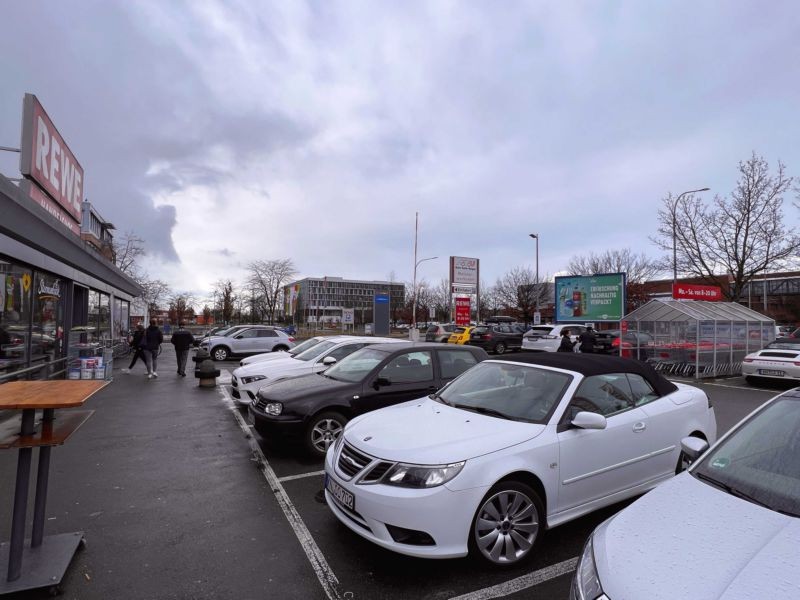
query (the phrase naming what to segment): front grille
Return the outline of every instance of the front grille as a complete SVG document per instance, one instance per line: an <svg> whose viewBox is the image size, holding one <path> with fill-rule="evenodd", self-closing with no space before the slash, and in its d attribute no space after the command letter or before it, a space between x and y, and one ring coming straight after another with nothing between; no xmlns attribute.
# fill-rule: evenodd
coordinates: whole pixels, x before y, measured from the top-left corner
<svg viewBox="0 0 800 600"><path fill-rule="evenodd" d="M237 376L232 376L231 381L232 387L236 388L237 386L238 388L238 381L236 377Z"/></svg>
<svg viewBox="0 0 800 600"><path fill-rule="evenodd" d="M360 483L374 483L379 481L395 463L380 461L361 479Z"/></svg>
<svg viewBox="0 0 800 600"><path fill-rule="evenodd" d="M359 452L345 443L341 451L338 462L338 466L339 470L350 478L354 477L361 471L371 462L371 458Z"/></svg>

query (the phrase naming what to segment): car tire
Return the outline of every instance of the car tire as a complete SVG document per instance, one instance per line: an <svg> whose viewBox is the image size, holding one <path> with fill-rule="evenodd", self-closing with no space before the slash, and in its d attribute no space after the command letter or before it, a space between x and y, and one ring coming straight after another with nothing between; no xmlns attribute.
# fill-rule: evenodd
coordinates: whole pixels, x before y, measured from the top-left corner
<svg viewBox="0 0 800 600"><path fill-rule="evenodd" d="M216 361L223 361L227 360L230 356L230 350L224 346L220 346L214 348L211 353L211 357Z"/></svg>
<svg viewBox="0 0 800 600"><path fill-rule="evenodd" d="M504 342L499 342L495 345L494 349L494 353L500 355L504 354L506 350L506 346Z"/></svg>
<svg viewBox="0 0 800 600"><path fill-rule="evenodd" d="M532 556L540 531L544 531L543 518L544 513L543 504L537 493L527 484L510 480L500 482L491 488L481 501L472 521L469 534L469 551L471 556L485 564L488 563L495 567L513 567Z"/></svg>
<svg viewBox="0 0 800 600"><path fill-rule="evenodd" d="M318 457L324 457L330 444L333 444L342 433L348 420L343 414L333 411L326 411L314 416L308 424L304 438L304 442L307 450L311 454Z"/></svg>
<svg viewBox="0 0 800 600"><path fill-rule="evenodd" d="M283 345L277 345L279 346L275 346L272 350L272 352L275 352L288 351L288 347L287 347Z"/></svg>

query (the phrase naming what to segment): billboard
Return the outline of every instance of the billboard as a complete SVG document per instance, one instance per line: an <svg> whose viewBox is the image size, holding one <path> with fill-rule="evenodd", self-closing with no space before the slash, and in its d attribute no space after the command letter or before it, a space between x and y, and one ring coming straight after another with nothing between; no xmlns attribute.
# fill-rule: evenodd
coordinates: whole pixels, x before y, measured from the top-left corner
<svg viewBox="0 0 800 600"><path fill-rule="evenodd" d="M613 273L587 276L568 276L555 278L555 322L597 322L620 321L624 315L625 305L625 273Z"/></svg>
<svg viewBox="0 0 800 600"><path fill-rule="evenodd" d="M479 277L479 259L475 258L459 257L450 256L450 282L451 286L459 285L457 284L478 287Z"/></svg>
<svg viewBox="0 0 800 600"><path fill-rule="evenodd" d="M51 198L76 222L80 224L83 195L83 185L84 171L36 97L31 94L25 94L23 104L23 115L20 168L22 174L34 182Z"/></svg>

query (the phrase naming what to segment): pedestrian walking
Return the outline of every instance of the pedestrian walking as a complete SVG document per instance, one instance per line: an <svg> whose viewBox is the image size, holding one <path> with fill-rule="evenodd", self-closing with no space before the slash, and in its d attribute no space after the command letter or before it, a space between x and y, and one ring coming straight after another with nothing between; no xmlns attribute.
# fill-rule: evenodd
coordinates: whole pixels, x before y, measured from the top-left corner
<svg viewBox="0 0 800 600"><path fill-rule="evenodd" d="M146 364L142 346L142 341L145 331L143 324L139 323L136 327L131 339L129 345L133 350L134 354L128 368L122 370L128 372L134 367L137 360L141 359L142 362Z"/></svg>
<svg viewBox="0 0 800 600"><path fill-rule="evenodd" d="M194 338L190 331L185 329L185 322L179 322L179 328L171 335L171 342L175 348L177 359L177 373L182 376L186 377L185 369L189 351L194 342Z"/></svg>
<svg viewBox="0 0 800 600"><path fill-rule="evenodd" d="M575 341L574 343L571 338L571 333L569 329L563 329L561 332L561 340L557 352L574 352Z"/></svg>
<svg viewBox="0 0 800 600"><path fill-rule="evenodd" d="M160 346L163 342L163 335L157 324L156 319L150 319L150 326L146 329L141 342L144 354L148 372L148 379L158 378L157 367L157 358L160 350Z"/></svg>
<svg viewBox="0 0 800 600"><path fill-rule="evenodd" d="M579 335L580 345L580 353L594 353L594 346L596 343L596 337L593 330L592 326L587 326L585 331Z"/></svg>

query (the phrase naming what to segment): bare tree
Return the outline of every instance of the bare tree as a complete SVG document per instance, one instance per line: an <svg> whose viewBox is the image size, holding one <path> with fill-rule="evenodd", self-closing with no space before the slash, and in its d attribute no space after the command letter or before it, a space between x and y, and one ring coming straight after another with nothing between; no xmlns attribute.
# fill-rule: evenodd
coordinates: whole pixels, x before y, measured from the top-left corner
<svg viewBox="0 0 800 600"><path fill-rule="evenodd" d="M643 253L635 254L630 248L619 250L608 250L599 254L592 253L587 256L574 256L570 259L567 269L570 275L595 275L603 273L612 273L625 272L629 283L639 284L652 279L663 271L663 262L658 260L649 258Z"/></svg>
<svg viewBox="0 0 800 600"><path fill-rule="evenodd" d="M233 283L231 280L220 279L213 284L213 291L215 298L219 298L219 302L221 307L223 323L230 323L234 313L234 306L236 299Z"/></svg>
<svg viewBox="0 0 800 600"><path fill-rule="evenodd" d="M429 288L430 298L438 320L448 321L450 317L451 303L451 299L450 284L448 278L443 278L436 285Z"/></svg>
<svg viewBox="0 0 800 600"><path fill-rule="evenodd" d="M257 290L266 309L270 323L274 322L276 311L283 297L283 287L289 283L297 271L291 259L264 260L251 262L248 266L249 273L248 284Z"/></svg>
<svg viewBox="0 0 800 600"><path fill-rule="evenodd" d="M114 262L119 269L129 276L135 279L142 278L140 260L146 253L144 246L144 240L132 231L127 231L121 236L113 241L113 248Z"/></svg>
<svg viewBox="0 0 800 600"><path fill-rule="evenodd" d="M670 194L666 197L658 214L659 221L658 236L652 240L662 249L672 251L674 234L677 272L699 277L711 284L719 285L721 278L730 278L732 285L722 287L727 298L735 302L740 300L745 286L760 272L781 267L782 263L795 257L800 249L800 236L783 224L783 195L792 185L792 178L787 176L785 166L778 161L777 173L771 174L767 161L753 153L749 160L739 162L739 179L729 198L717 195L709 207L699 198L689 194L676 198Z"/></svg>
<svg viewBox="0 0 800 600"><path fill-rule="evenodd" d="M180 292L172 295L169 300L169 312L171 321L175 324L178 324L186 319L189 314L194 312L193 305L195 304L195 300L192 294L188 292Z"/></svg>
<svg viewBox="0 0 800 600"><path fill-rule="evenodd" d="M170 294L170 286L165 282L158 279L153 280L147 279L143 279L138 282L142 289L142 298L146 304L149 312L154 312L158 310L161 304Z"/></svg>
<svg viewBox="0 0 800 600"><path fill-rule="evenodd" d="M549 276L540 277L538 284L533 270L527 267L515 267L498 279L494 287L494 291L500 304L505 308L515 313L517 318L521 318L526 322L530 321L538 301L540 306L545 303L549 287L547 283Z"/></svg>

